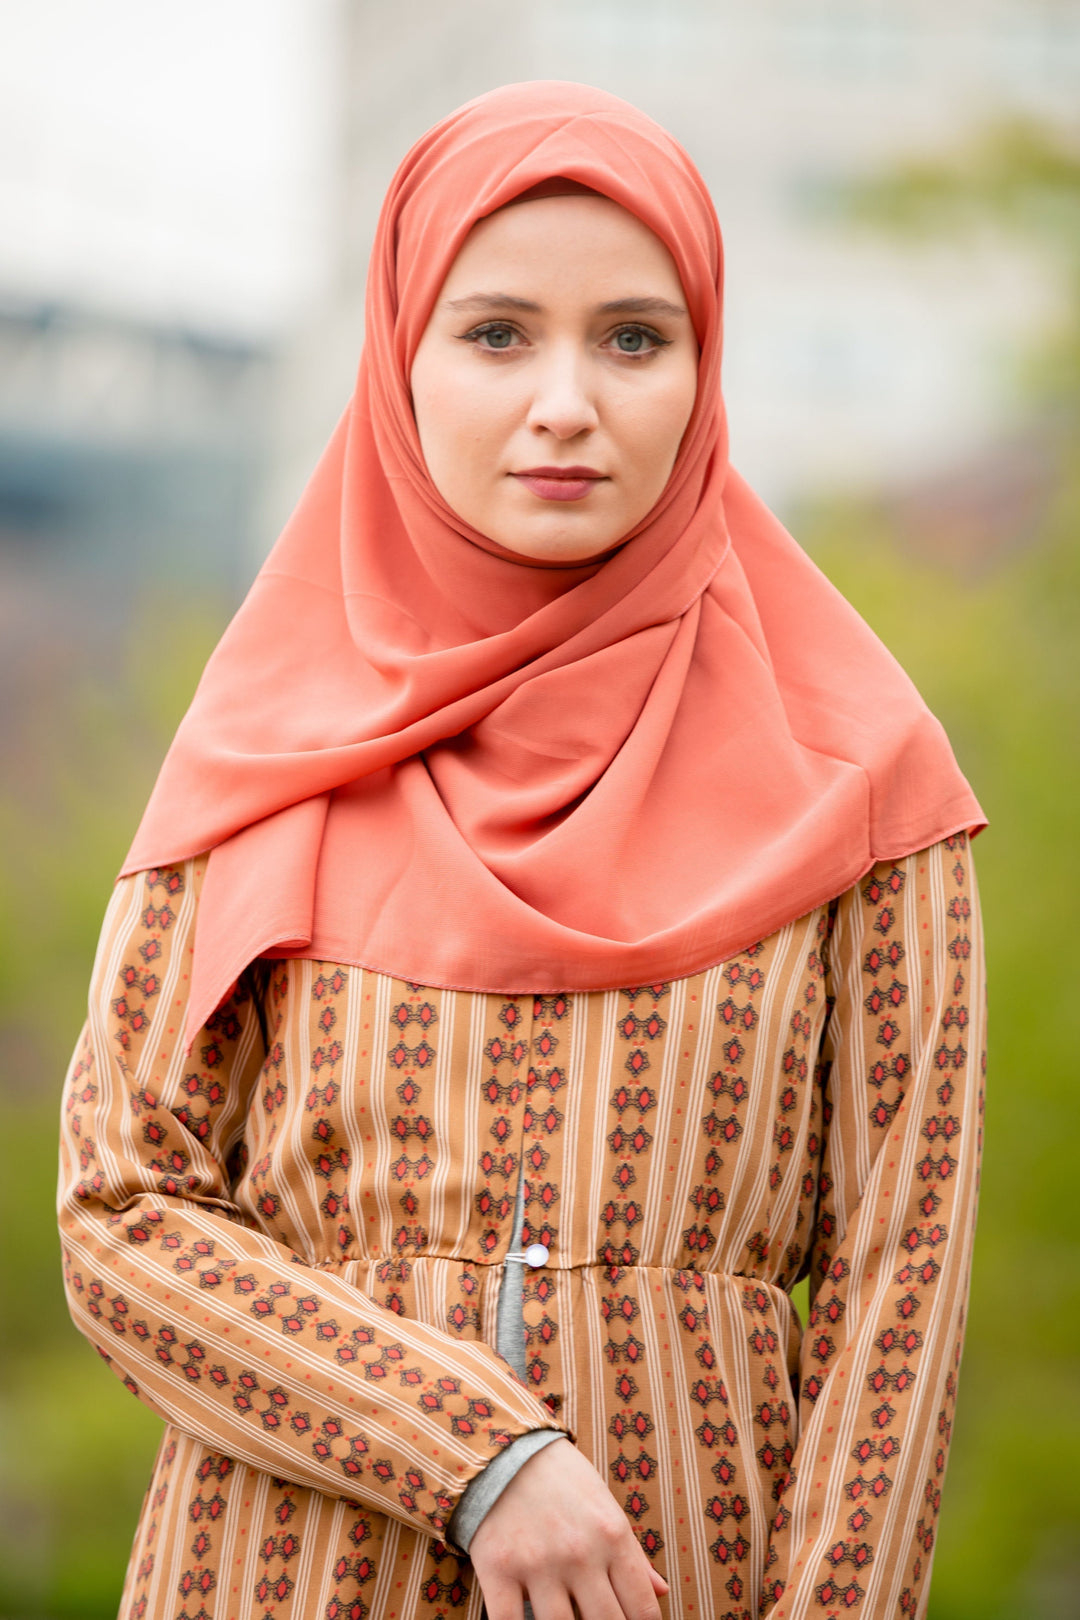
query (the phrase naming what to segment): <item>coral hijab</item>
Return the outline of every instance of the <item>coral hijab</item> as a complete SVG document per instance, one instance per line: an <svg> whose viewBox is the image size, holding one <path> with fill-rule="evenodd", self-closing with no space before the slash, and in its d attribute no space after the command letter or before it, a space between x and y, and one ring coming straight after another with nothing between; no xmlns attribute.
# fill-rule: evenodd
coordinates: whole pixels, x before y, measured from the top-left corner
<svg viewBox="0 0 1080 1620"><path fill-rule="evenodd" d="M939 727L898 665L730 466L720 385L722 248L715 212L701 177L675 140L630 105L586 86L542 81L498 89L453 113L418 141L392 180L376 233L367 292L366 341L355 392L289 523L213 656L168 755L123 871L128 872L210 851L197 928L188 1028L189 1038L256 955L299 955L362 965L427 984L505 992L607 988L681 976L714 964L847 887L877 860L906 853L984 819ZM437 495L423 464L407 386L411 361L447 271L473 223L553 176L596 190L640 217L674 255L701 347L697 403L665 493L643 523L607 558L576 567L533 566L470 529Z"/></svg>

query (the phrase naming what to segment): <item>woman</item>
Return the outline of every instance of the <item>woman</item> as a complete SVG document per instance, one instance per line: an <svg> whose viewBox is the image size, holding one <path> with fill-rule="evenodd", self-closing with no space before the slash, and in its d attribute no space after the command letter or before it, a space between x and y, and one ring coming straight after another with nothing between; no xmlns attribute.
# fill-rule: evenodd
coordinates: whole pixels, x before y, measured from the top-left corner
<svg viewBox="0 0 1080 1620"><path fill-rule="evenodd" d="M455 112L410 151L389 190L375 240L358 388L302 501L213 658L165 765L108 912L67 1100L61 1221L74 1320L168 1426L136 1536L122 1613L141 1617L474 1616L594 1619L923 1613L954 1396L975 1198L983 1005L979 927L967 839L984 821L939 728L890 657L729 466L720 382L720 232L702 179L673 140L624 102L578 85L506 87ZM787 1292L808 1273L814 1308L802 1334Z"/></svg>

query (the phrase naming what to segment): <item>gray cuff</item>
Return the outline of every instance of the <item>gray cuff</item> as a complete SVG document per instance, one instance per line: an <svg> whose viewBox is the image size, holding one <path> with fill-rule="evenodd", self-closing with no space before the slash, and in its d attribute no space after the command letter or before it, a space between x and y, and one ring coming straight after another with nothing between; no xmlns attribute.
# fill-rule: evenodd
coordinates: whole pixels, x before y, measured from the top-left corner
<svg viewBox="0 0 1080 1620"><path fill-rule="evenodd" d="M562 1430L543 1429L531 1431L519 1437L490 1461L467 1485L447 1525L446 1539L466 1553L472 1538L484 1517L523 1465L537 1452L554 1441L569 1438Z"/></svg>

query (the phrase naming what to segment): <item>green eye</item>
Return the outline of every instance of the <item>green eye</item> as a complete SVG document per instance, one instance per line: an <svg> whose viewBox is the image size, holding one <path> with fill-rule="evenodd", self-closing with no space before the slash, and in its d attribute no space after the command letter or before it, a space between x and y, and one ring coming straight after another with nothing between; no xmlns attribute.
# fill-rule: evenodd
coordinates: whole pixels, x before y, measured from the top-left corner
<svg viewBox="0 0 1080 1620"><path fill-rule="evenodd" d="M651 354L667 346L670 340L665 338L659 333L645 326L634 325L622 327L615 331L611 341L616 352L629 356L643 356Z"/></svg>
<svg viewBox="0 0 1080 1620"><path fill-rule="evenodd" d="M483 339L486 346L492 349L504 350L512 345L514 334L513 328L507 326L491 326L481 330L477 336Z"/></svg>

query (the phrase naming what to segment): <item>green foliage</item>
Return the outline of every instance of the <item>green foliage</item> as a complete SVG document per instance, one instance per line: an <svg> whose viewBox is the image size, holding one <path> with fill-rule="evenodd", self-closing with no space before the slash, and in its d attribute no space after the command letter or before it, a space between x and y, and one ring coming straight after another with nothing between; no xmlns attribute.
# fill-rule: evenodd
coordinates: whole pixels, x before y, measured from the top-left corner
<svg viewBox="0 0 1080 1620"><path fill-rule="evenodd" d="M162 1430L160 1420L134 1399L84 1342L55 1328L50 1338L35 1330L36 1353L6 1357L0 1415L0 1573L0 1612L7 1616L49 1616L56 1620L111 1620L117 1613L124 1570L136 1520ZM22 1144L42 1160L40 1132ZM45 1220L49 1210L31 1210Z"/></svg>
<svg viewBox="0 0 1080 1620"><path fill-rule="evenodd" d="M74 676L70 685L31 702L5 758L0 791L0 842L19 856L0 869L0 1028L23 1030L35 1046L45 1042L51 1059L70 1050L82 1016L88 968L109 889L132 837L160 761L226 619L225 605L219 598L194 599L179 608L149 593L135 606L121 656L105 674ZM41 1029L40 978L42 960L49 963L52 1016L48 1029Z"/></svg>
<svg viewBox="0 0 1080 1620"><path fill-rule="evenodd" d="M1033 121L1018 119L991 125L950 161L917 158L845 191L847 213L872 225L924 238L969 232L992 224L1010 234L1040 237L1054 252L1080 250L1080 156L1074 146Z"/></svg>
<svg viewBox="0 0 1080 1620"><path fill-rule="evenodd" d="M61 1077L84 1014L87 981L105 903L165 749L225 620L222 601L191 602L182 611L149 597L137 606L123 657L107 676L83 677L33 703L6 753L0 773L0 836L6 851L18 853L0 868L0 1027L4 1124L0 1139L0 1228L10 1235L1 1252L4 1310L0 1315L0 1615L27 1620L110 1620L116 1613L127 1552L162 1425L134 1399L73 1329L63 1298L54 1211L57 1120Z"/></svg>
<svg viewBox="0 0 1080 1620"><path fill-rule="evenodd" d="M986 246L1021 241L1040 250L1054 263L1066 296L1065 316L1047 340L1025 358L1026 380L1046 406L1053 404L1075 425L1080 414L1080 148L1031 120L1016 119L991 126L949 161L916 159L833 195L834 211L840 218L890 235L916 249L931 240L982 240Z"/></svg>

